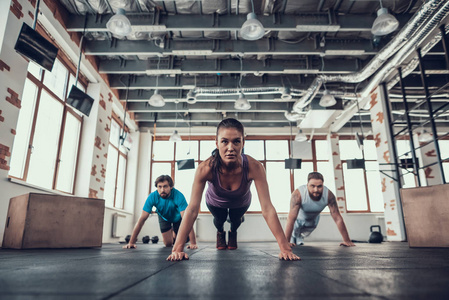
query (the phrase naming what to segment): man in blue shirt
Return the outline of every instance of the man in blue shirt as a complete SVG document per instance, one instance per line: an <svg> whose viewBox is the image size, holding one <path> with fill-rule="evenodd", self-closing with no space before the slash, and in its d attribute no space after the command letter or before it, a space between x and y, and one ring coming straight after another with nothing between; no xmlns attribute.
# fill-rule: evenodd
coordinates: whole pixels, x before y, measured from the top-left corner
<svg viewBox="0 0 449 300"><path fill-rule="evenodd" d="M188 205L184 196L181 192L174 188L174 184L172 178L167 175L160 175L155 181L155 186L157 190L151 193L148 197L144 205L142 213L138 221L135 226L128 244L122 248L126 248L124 249L136 248L137 237L141 230L145 222L148 218L151 212L153 207L156 207L156 212L158 215L160 228L162 235L163 241L166 247L172 247L178 231L184 212ZM189 249L197 249L195 234L193 228L192 229L189 235L190 241Z"/></svg>

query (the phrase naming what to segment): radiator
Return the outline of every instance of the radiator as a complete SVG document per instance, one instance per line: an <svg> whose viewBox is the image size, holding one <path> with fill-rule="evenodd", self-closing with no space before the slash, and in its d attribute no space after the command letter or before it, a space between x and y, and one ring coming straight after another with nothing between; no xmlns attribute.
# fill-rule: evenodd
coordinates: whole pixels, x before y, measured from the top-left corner
<svg viewBox="0 0 449 300"><path fill-rule="evenodd" d="M113 215L112 224L112 237L116 238L125 237L127 234L126 229L126 215L116 213Z"/></svg>

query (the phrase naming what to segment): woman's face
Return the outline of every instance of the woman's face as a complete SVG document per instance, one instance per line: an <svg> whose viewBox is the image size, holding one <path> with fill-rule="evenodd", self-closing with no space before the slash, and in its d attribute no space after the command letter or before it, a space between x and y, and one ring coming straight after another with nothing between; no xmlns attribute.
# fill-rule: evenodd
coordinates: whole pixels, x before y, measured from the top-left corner
<svg viewBox="0 0 449 300"><path fill-rule="evenodd" d="M228 164L237 163L240 156L242 152L244 144L244 140L243 136L240 131L234 128L220 128L217 135L216 144L218 150L221 158L224 164Z"/></svg>

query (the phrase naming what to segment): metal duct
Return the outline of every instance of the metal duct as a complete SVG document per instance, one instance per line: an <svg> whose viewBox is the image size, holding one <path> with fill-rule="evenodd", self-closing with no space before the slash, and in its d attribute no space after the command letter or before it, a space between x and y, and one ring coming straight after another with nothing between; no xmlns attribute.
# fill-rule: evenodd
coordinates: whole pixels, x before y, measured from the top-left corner
<svg viewBox="0 0 449 300"><path fill-rule="evenodd" d="M449 2L444 1L444 5L438 10L430 21L426 23L424 27L410 40L406 47L397 52L393 59L378 72L361 93L360 99L367 97L370 91L376 86L390 73L396 69L398 65L416 49L420 42L425 39L438 24L444 18L449 14ZM441 39L441 34L437 34L434 39L423 47L422 48L422 53L425 54ZM356 104L353 104L338 117L339 118L351 111L356 109ZM417 65L412 61L410 64L412 69L407 68L408 75ZM338 127L332 129L335 131L339 129ZM340 129L343 124L340 124Z"/></svg>
<svg viewBox="0 0 449 300"><path fill-rule="evenodd" d="M347 75L340 75L320 76L324 82L332 81L341 82L357 83L365 80L372 75L391 57L402 48L405 44L412 45L411 40L417 40L417 32L419 32L423 26L427 27L428 20L437 9L440 4L446 2L441 0L435 0L425 3L421 8L401 30L393 40L386 46L368 63L366 67L359 72Z"/></svg>
<svg viewBox="0 0 449 300"><path fill-rule="evenodd" d="M242 92L247 95L268 94L276 94L283 93L285 87L260 87L258 88L236 88L228 89L206 88L195 88L194 90L197 96L223 96L235 94ZM290 88L290 94L293 96L304 96L304 91L297 89Z"/></svg>
<svg viewBox="0 0 449 300"><path fill-rule="evenodd" d="M310 104L311 100L312 101L319 90L323 82L320 78L317 77L307 91L305 95L295 102L293 106L293 111L298 112L302 112L303 108Z"/></svg>
<svg viewBox="0 0 449 300"><path fill-rule="evenodd" d="M293 108L298 110L302 108L310 102L316 94L321 86L321 82L328 82L332 81L339 82L345 82L356 83L361 82L375 73L385 62L402 48L406 44L414 46L411 40L418 42L418 37L422 38L422 34L416 34L424 24L425 28L436 26L434 21L430 22L432 26L426 26L427 21L443 2L444 3L449 4L445 1L439 0L433 0L424 4L421 8L401 30L394 39L377 54L364 69L357 73L346 75L338 75L320 76L314 81L304 97L299 100ZM371 90L372 82L380 82L384 75L383 73L377 73L375 79L373 79L365 90ZM385 69L393 67L391 62L383 68Z"/></svg>
<svg viewBox="0 0 449 300"><path fill-rule="evenodd" d="M428 15L431 8L434 14L431 20L424 23L424 25L412 37L408 42L406 46L399 50L391 60L379 71L376 74L361 93L361 97L358 99L363 99L368 96L369 92L376 86L390 73L395 70L398 65L416 49L417 45L426 38L429 33L435 28L444 17L446 17L449 11L449 2L445 1L429 1L428 3L424 4L422 9L414 15L419 16ZM337 119L339 119L357 109L356 102L347 108ZM426 49L426 53L431 49L434 44L438 42L438 34L434 39L424 47ZM338 130L345 124L339 124L339 126L333 127L333 132ZM415 67L413 61L411 63L413 69L407 68L408 75ZM444 4L438 9L438 6L442 3Z"/></svg>
<svg viewBox="0 0 449 300"><path fill-rule="evenodd" d="M432 39L433 40L422 47L421 48L421 52L424 57L441 39L442 37L441 33L439 33ZM415 70L419 63L418 57L414 57L406 66L402 68L403 77L405 77L410 74L413 70ZM392 88L398 81L399 83L399 75L395 75L393 79L388 82L387 88ZM448 5L446 5L445 14L447 14L449 9ZM445 29L446 34L449 30L449 26L448 24L445 28ZM441 16L440 20L445 17L446 16ZM416 49L411 49L410 52L414 50ZM443 97L448 97L447 95ZM438 95L434 95L437 96L438 98Z"/></svg>

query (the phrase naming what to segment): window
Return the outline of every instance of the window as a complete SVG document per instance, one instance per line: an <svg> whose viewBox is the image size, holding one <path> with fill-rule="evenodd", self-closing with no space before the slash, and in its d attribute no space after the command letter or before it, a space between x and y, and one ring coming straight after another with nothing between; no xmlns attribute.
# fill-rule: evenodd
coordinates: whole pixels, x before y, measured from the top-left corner
<svg viewBox="0 0 449 300"><path fill-rule="evenodd" d="M37 186L48 189L53 189L67 193L73 194L82 123L82 117L65 103L65 98L68 93L70 71L63 62L57 59L51 72L42 69L30 61L28 68L28 73L25 82L22 100L22 106L19 116L11 159L9 176L17 178Z"/></svg>
<svg viewBox="0 0 449 300"><path fill-rule="evenodd" d="M443 166L444 174L446 181L447 182L449 178L449 140L445 139L446 140L442 140L440 139L438 143L439 143L440 152L441 154L441 158L444 162L443 161Z"/></svg>
<svg viewBox="0 0 449 300"><path fill-rule="evenodd" d="M381 188L380 177L375 144L373 140L364 139L364 150L363 154L359 147L356 140L339 140L340 152L340 157L342 161L346 200L346 207L348 212L383 212L384 208ZM365 169L348 169L346 160L351 159L360 159L365 158Z"/></svg>
<svg viewBox="0 0 449 300"><path fill-rule="evenodd" d="M408 140L396 140L397 153L399 157L399 159L408 159L412 158L412 156L410 146L410 141ZM417 186L413 172L413 168L406 169L402 168L400 168L402 175L403 182L403 186L404 188L411 187L415 187Z"/></svg>
<svg viewBox="0 0 449 300"><path fill-rule="evenodd" d="M319 149L316 155L307 154L307 158L302 160L302 168L293 170L285 169L284 160L289 157L290 147L290 140L286 139L256 139L246 140L243 152L260 161L264 167L266 171L271 200L277 211L281 213L287 213L289 209L292 187L296 188L307 183L307 175L314 170L321 171L327 180L326 185L335 193L335 184L333 178L333 167L329 161L328 140L315 140L308 144L310 148L307 153L312 152L312 146ZM196 167L200 163L208 158L216 147L213 136L201 139L196 138L189 141L184 141L176 143L165 140L155 141L152 146L151 181L151 192L155 191L154 180L159 176L165 174L169 175L173 178L176 188L180 190L189 202L196 169L184 170L177 170L176 160L194 158ZM251 184L252 202L248 212L260 212L261 208L255 184ZM207 188L206 182L200 209L203 213L208 211L205 201L204 194Z"/></svg>
<svg viewBox="0 0 449 300"><path fill-rule="evenodd" d="M111 124L111 129L109 138L108 153L106 169L104 193L105 203L106 206L122 209L124 208L124 198L126 179L127 155L126 148L119 144L119 139L122 128L116 120L112 117Z"/></svg>

